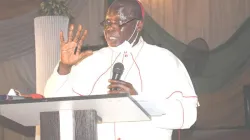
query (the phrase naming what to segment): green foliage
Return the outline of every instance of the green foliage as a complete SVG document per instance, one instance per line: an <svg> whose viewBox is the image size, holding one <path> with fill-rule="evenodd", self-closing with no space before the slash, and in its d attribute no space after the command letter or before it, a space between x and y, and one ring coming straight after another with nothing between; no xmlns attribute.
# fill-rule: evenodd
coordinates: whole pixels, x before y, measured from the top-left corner
<svg viewBox="0 0 250 140"><path fill-rule="evenodd" d="M63 0L43 0L43 1L40 5L39 15L42 16L66 16L70 18L72 18L70 9L67 6L65 1Z"/></svg>

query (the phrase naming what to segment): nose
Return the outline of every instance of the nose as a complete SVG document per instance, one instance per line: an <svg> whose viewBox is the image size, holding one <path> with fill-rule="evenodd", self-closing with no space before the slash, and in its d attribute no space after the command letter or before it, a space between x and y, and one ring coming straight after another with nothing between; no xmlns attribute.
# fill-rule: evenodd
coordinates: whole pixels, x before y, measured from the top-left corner
<svg viewBox="0 0 250 140"><path fill-rule="evenodd" d="M106 25L105 30L109 31L113 31L117 29L117 25L113 23L109 24L111 25Z"/></svg>
<svg viewBox="0 0 250 140"><path fill-rule="evenodd" d="M110 25L105 28L105 32L107 33L111 33L117 31L117 29L116 25L112 24L113 25Z"/></svg>

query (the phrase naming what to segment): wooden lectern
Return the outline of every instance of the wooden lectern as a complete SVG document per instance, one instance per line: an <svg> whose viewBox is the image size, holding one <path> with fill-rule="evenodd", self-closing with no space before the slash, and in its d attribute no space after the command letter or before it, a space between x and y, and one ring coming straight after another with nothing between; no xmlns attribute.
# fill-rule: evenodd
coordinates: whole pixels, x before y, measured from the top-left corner
<svg viewBox="0 0 250 140"><path fill-rule="evenodd" d="M36 99L30 99L7 101L0 102L0 110L1 115L22 125L27 127L32 126L41 125L41 140L97 140L97 124L100 123L128 122L143 121L150 121L151 119L150 115L146 111L139 103L128 94L120 94L112 95L107 94L103 95L95 95L87 96L67 97L54 98Z"/></svg>

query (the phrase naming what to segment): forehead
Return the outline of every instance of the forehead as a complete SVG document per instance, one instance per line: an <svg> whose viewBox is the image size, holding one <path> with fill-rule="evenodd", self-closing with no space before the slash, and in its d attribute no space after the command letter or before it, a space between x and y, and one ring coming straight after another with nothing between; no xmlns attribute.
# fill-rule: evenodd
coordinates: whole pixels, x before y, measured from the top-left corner
<svg viewBox="0 0 250 140"><path fill-rule="evenodd" d="M112 5L108 10L106 15L106 19L117 20L126 20L131 17L133 17L133 12L131 12L127 6L122 4L115 4L117 5Z"/></svg>

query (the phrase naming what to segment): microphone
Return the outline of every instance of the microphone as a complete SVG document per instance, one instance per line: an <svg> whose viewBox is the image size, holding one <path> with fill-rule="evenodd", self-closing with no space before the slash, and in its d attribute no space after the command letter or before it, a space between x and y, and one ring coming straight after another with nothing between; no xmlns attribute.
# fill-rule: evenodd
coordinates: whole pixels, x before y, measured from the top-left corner
<svg viewBox="0 0 250 140"><path fill-rule="evenodd" d="M121 76L123 73L124 69L124 65L121 63L120 62L116 63L113 67L113 71L112 80L120 80ZM111 91L114 90L119 90L116 88L112 88Z"/></svg>

